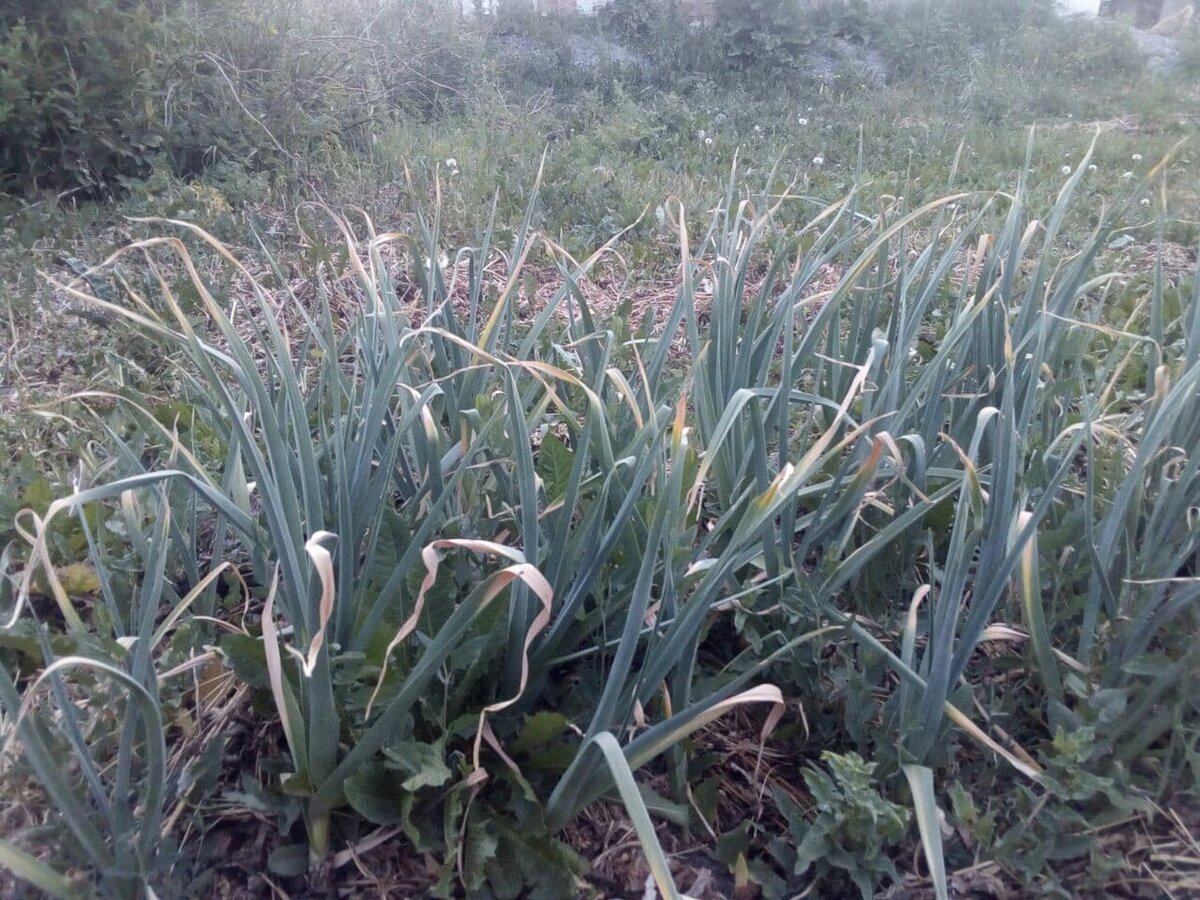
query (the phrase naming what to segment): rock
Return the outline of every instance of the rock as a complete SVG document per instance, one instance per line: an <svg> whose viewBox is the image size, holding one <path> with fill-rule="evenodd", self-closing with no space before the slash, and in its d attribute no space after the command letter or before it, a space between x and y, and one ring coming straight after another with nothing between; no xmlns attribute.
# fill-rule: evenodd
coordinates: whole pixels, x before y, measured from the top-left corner
<svg viewBox="0 0 1200 900"><path fill-rule="evenodd" d="M1174 37L1180 34L1193 23L1195 16L1195 8L1189 4L1170 15L1166 15L1150 30L1150 34L1158 36L1167 36Z"/></svg>
<svg viewBox="0 0 1200 900"><path fill-rule="evenodd" d="M521 34L503 34L498 39L501 46L510 57L523 63L536 63L557 59L583 71L593 71L605 65L615 65L643 70L648 69L650 65L644 57L620 45L601 37L571 34L560 41L552 43Z"/></svg>
<svg viewBox="0 0 1200 900"><path fill-rule="evenodd" d="M848 78L858 83L872 87L881 87L886 84L888 73L884 58L878 49L854 43L842 38L835 38L816 50L806 52L801 59L801 66L810 77L823 84L832 84L840 78Z"/></svg>
<svg viewBox="0 0 1200 900"><path fill-rule="evenodd" d="M1158 21L1162 14L1164 0L1102 0L1099 13L1104 16L1130 21L1135 27L1143 29L1151 27Z"/></svg>
<svg viewBox="0 0 1200 900"><path fill-rule="evenodd" d="M1067 14L1096 14L1125 23L1130 29L1130 33L1147 58L1147 69L1152 73L1168 76L1174 73L1178 65L1180 53L1178 37L1197 21L1197 10L1200 0L1060 0L1062 11Z"/></svg>
<svg viewBox="0 0 1200 900"><path fill-rule="evenodd" d="M1196 13L1200 0L1102 0L1100 7L1100 15L1127 20L1136 27L1145 30L1155 30L1161 25L1171 34L1177 34Z"/></svg>
<svg viewBox="0 0 1200 900"><path fill-rule="evenodd" d="M1177 67L1180 53L1179 42L1176 38L1151 33L1132 28L1131 33L1138 45L1147 54L1147 66L1148 70L1160 75L1170 75Z"/></svg>
<svg viewBox="0 0 1200 900"><path fill-rule="evenodd" d="M650 65L645 58L612 41L602 38L571 35L568 39L567 44L571 50L573 63L582 69L593 70L604 64L612 64L641 69L646 69Z"/></svg>

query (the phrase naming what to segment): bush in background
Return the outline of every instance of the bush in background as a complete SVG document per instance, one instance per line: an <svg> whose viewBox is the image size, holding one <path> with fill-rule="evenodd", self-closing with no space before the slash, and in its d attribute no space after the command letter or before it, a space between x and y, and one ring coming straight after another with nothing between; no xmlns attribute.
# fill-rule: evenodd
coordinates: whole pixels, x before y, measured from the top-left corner
<svg viewBox="0 0 1200 900"><path fill-rule="evenodd" d="M260 155L273 164L327 153L332 148L363 149L374 126L401 117L431 118L457 107L481 79L481 61L474 35L447 5L430 0L414 3L321 4L307 0L219 0L197 12L163 76L163 114L173 169L183 174L194 174L221 157L250 162Z"/></svg>
<svg viewBox="0 0 1200 900"><path fill-rule="evenodd" d="M152 106L154 75L170 20L144 2L125 0L69 0L47 4L38 0L17 0L0 10L0 155L0 190L20 190L81 188L93 193L108 193L119 176L143 173L163 140Z"/></svg>
<svg viewBox="0 0 1200 900"><path fill-rule="evenodd" d="M738 71L787 69L796 66L805 44L805 35L797 3L793 0L717 0L715 5L717 21L725 37L725 56L728 64Z"/></svg>
<svg viewBox="0 0 1200 900"><path fill-rule="evenodd" d="M679 0L611 0L597 11L603 34L644 56L652 66L656 81L675 90L685 89L699 78L714 78L721 72L723 61L723 41L719 30L710 24L691 20Z"/></svg>
<svg viewBox="0 0 1200 900"><path fill-rule="evenodd" d="M1200 81L1200 24L1193 23L1181 36L1180 43L1179 70L1182 75Z"/></svg>
<svg viewBox="0 0 1200 900"><path fill-rule="evenodd" d="M123 178L146 176L162 160L174 175L193 177L225 159L254 172L327 160L332 151L362 149L374 127L397 117L433 117L458 107L484 78L480 42L453 8L433 0L402 4L377 0L331 5L309 0L196 0L179 6L146 0L66 0L60 5L23 0L0 20L8 29L0 45L0 185L12 193L79 188L94 196L109 196L121 190Z"/></svg>
<svg viewBox="0 0 1200 900"><path fill-rule="evenodd" d="M1025 26L1046 27L1057 21L1052 0L963 0L953 3L931 2L927 0L906 0L881 7L876 20L881 46L893 75L902 78L924 78L961 70L975 59L994 52L1017 31Z"/></svg>

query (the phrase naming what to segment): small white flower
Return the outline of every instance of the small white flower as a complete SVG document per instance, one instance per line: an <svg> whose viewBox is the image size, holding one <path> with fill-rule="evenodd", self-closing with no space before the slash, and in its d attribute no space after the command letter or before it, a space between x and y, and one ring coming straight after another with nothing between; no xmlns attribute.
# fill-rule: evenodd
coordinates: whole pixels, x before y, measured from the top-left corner
<svg viewBox="0 0 1200 900"><path fill-rule="evenodd" d="M705 142L705 146L711 147L713 144L713 139L710 137L706 137L704 141Z"/></svg>
<svg viewBox="0 0 1200 900"><path fill-rule="evenodd" d="M456 158L450 157L445 160L445 167L449 169L453 170L458 168L458 164Z"/></svg>
<svg viewBox="0 0 1200 900"><path fill-rule="evenodd" d="M1071 174L1072 170L1071 166L1067 165L1062 165L1060 172L1065 176Z"/></svg>
<svg viewBox="0 0 1200 900"><path fill-rule="evenodd" d="M1099 170L1097 164L1089 164L1088 169L1088 173L1094 173Z"/></svg>
<svg viewBox="0 0 1200 900"><path fill-rule="evenodd" d="M817 155L812 160L812 165L819 167L823 165L825 161L823 155Z"/></svg>
<svg viewBox="0 0 1200 900"><path fill-rule="evenodd" d="M449 173L452 178L460 174L460 170L457 168L452 168Z"/></svg>
<svg viewBox="0 0 1200 900"><path fill-rule="evenodd" d="M1140 201L1140 205L1144 207L1150 206L1151 202L1149 198L1142 198Z"/></svg>
<svg viewBox="0 0 1200 900"><path fill-rule="evenodd" d="M697 133L698 140L704 140L706 136L706 133L704 129L700 129Z"/></svg>
<svg viewBox="0 0 1200 900"><path fill-rule="evenodd" d="M1121 179L1132 179L1134 174L1132 171L1127 171L1122 174Z"/></svg>
<svg viewBox="0 0 1200 900"><path fill-rule="evenodd" d="M1028 361L1033 359L1033 354L1031 353L1026 353L1024 358L1027 362Z"/></svg>
<svg viewBox="0 0 1200 900"><path fill-rule="evenodd" d="M919 355L917 348L913 347L908 349L908 357L911 359L917 359Z"/></svg>
<svg viewBox="0 0 1200 900"><path fill-rule="evenodd" d="M761 134L763 130L761 125L756 124L754 127L754 131L757 133Z"/></svg>
<svg viewBox="0 0 1200 900"><path fill-rule="evenodd" d="M1142 161L1143 157L1141 153L1134 153L1131 158L1133 162L1137 163Z"/></svg>
<svg viewBox="0 0 1200 900"><path fill-rule="evenodd" d="M798 120L799 125L804 126L808 124L808 118L801 116Z"/></svg>
<svg viewBox="0 0 1200 900"><path fill-rule="evenodd" d="M808 112L812 112L814 108L812 106L808 106L806 111Z"/></svg>

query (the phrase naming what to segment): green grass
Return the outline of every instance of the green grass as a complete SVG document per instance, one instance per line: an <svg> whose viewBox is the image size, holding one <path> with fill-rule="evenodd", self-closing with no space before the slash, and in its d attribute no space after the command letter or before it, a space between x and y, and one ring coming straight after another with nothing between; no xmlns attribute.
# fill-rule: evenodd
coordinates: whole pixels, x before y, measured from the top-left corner
<svg viewBox="0 0 1200 900"><path fill-rule="evenodd" d="M0 682L6 821L47 817L48 827L11 829L0 864L48 893L170 894L219 867L204 841L217 802L268 821L267 853L247 863L300 891L385 830L399 829L388 858L428 858L437 894L570 896L587 889L576 826L600 800L623 805L663 896L677 892L666 851L685 835L765 896L881 890L911 868L918 843L939 897L951 873L986 868L1015 889L1112 890L1097 830L1194 799L1199 457L1200 285L1193 253L1200 220L1190 87L1142 74L1118 35L1019 32L971 59L913 57L909 74L882 90L845 82L771 98L750 86L697 82L681 97L631 77L626 88L571 82L572 102L508 84L464 114L380 124L363 153L332 149L305 178L225 168L189 185L162 172L114 207L15 203L6 231L6 438L22 452L3 472ZM727 732L752 749L740 759L759 805L722 809L740 771L715 752ZM236 721L251 722L259 736L230 764Z"/></svg>

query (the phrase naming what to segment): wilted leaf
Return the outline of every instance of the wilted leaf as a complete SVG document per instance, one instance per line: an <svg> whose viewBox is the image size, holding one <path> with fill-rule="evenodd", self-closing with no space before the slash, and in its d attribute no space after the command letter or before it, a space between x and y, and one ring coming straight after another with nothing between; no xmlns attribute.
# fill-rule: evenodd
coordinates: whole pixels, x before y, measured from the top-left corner
<svg viewBox="0 0 1200 900"><path fill-rule="evenodd" d="M202 670L198 682L198 690L200 702L207 703L219 695L221 687L225 682L224 676L226 671L219 658L213 658L208 661Z"/></svg>
<svg viewBox="0 0 1200 900"><path fill-rule="evenodd" d="M31 509L40 516L44 516L54 499L54 492L51 486L44 477L39 476L25 487L21 495L21 501L22 505Z"/></svg>
<svg viewBox="0 0 1200 900"><path fill-rule="evenodd" d="M70 595L95 593L101 589L100 580L93 566L89 563L80 562L57 568L56 573L65 591Z"/></svg>

